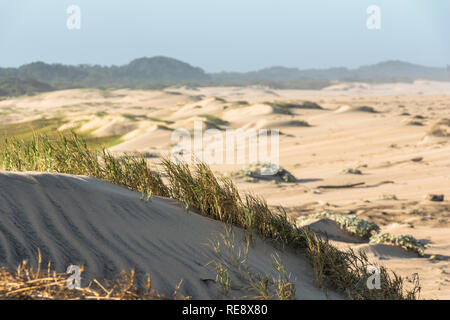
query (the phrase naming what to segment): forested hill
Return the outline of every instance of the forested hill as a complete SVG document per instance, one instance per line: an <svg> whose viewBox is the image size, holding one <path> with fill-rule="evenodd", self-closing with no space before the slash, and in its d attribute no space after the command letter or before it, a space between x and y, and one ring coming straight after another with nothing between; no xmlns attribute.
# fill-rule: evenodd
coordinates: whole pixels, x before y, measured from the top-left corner
<svg viewBox="0 0 450 320"><path fill-rule="evenodd" d="M389 61L353 69L344 68L312 69L301 70L296 68L273 67L247 73L235 72L207 73L200 68L172 58L159 56L157 57L136 59L125 65L119 66L82 65L74 66L59 64L49 64L42 62L36 62L24 65L18 68L0 68L0 79L8 90L0 87L0 95L5 95L9 92L31 92L36 85L36 92L47 91L57 88L88 87L119 87L142 88L159 88L174 85L219 86L265 85L276 88L320 89L327 86L334 81L388 82L411 81L418 79L423 79L441 81L450 81L450 68L427 67L400 61ZM37 82L32 83L32 78Z"/></svg>

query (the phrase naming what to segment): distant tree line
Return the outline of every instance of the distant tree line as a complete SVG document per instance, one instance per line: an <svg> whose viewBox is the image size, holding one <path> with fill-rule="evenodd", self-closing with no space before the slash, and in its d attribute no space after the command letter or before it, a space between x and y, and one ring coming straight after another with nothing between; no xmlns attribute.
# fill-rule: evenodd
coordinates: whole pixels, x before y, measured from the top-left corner
<svg viewBox="0 0 450 320"><path fill-rule="evenodd" d="M35 62L16 68L0 68L0 96L29 94L60 89L91 87L101 88L159 89L176 85L199 86L244 86L259 85L279 89L320 89L328 86L336 81L357 82L410 82L416 79L424 79L442 81L450 81L450 75L449 68L435 68L421 66L399 61L390 61L368 66L364 66L357 69L337 68L300 70L295 68L275 67L244 73L235 72L207 73L202 69L174 59L165 57L138 58L126 65L118 66L83 65L73 66Z"/></svg>

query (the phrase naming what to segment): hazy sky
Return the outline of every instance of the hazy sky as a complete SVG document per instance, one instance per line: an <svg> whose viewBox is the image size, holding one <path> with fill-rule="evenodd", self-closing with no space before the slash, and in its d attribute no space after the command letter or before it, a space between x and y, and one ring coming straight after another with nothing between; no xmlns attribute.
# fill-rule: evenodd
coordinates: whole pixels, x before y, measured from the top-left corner
<svg viewBox="0 0 450 320"><path fill-rule="evenodd" d="M35 61L43 61L48 63L119 65L128 63L132 59L145 56L165 55L182 60L209 71L248 71L276 65L303 68L322 68L336 66L355 67L387 60L396 59L432 66L445 66L450 63L450 0L210 0L0 0L0 67L17 66ZM368 16L366 10L369 5L378 5L381 10L381 30L369 30L366 25ZM66 11L71 4L81 7L81 30L68 30L66 23L69 16Z"/></svg>

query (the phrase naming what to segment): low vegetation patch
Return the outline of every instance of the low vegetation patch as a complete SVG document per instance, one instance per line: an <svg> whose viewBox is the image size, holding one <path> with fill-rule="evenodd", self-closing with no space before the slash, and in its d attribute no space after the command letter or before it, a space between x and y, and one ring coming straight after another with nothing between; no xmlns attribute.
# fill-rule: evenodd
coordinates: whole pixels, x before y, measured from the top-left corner
<svg viewBox="0 0 450 320"><path fill-rule="evenodd" d="M259 163L250 164L244 167L243 169L231 172L228 176L235 177L244 177L249 178L249 181L255 182L261 180L277 180L275 181L290 183L298 181L290 172L278 165L266 162L257 162Z"/></svg>
<svg viewBox="0 0 450 320"><path fill-rule="evenodd" d="M40 82L36 80L32 79L7 78L5 79L0 79L0 96L13 96L32 95L37 93L53 91L56 89L46 83Z"/></svg>
<svg viewBox="0 0 450 320"><path fill-rule="evenodd" d="M34 140L38 136L42 136L44 135L51 140L60 138L61 134L66 134L69 132L67 131L60 133L58 130L66 121L60 118L44 118L25 122L11 123L0 125L0 150L6 144L13 140L21 141L24 143L29 143ZM88 132L84 132L80 135L84 140L89 148L96 150L100 149L103 147L110 147L121 142L121 136L117 135L102 137L92 136L90 131Z"/></svg>
<svg viewBox="0 0 450 320"><path fill-rule="evenodd" d="M225 126L229 124L228 122L221 119L219 117L207 114L204 114L199 116L206 119L206 121L205 122L207 127L218 128L216 129L221 129L221 126Z"/></svg>
<svg viewBox="0 0 450 320"><path fill-rule="evenodd" d="M251 246L251 238L246 238L245 246L241 246L236 239L231 225L226 225L226 233L221 235L221 239L212 240L211 246L216 254L217 258L213 261L216 267L216 282L225 296L229 295L231 290L247 291L251 294L250 298L256 299L273 300L288 300L295 299L295 294L296 290L295 285L291 280L291 276L287 271L278 255L272 255L272 265L278 276L275 277L268 274L255 273L248 264L248 258ZM244 286L241 285L237 286L233 285L234 280L233 275L239 278L240 282L244 282Z"/></svg>
<svg viewBox="0 0 450 320"><path fill-rule="evenodd" d="M313 214L297 218L297 223L301 224L309 220L328 219L337 223L340 228L354 236L368 240L371 243L382 243L397 246L407 251L411 251L415 252L420 256L424 256L424 245L419 241L410 235L404 235L394 236L387 233L379 234L380 230L379 226L375 223L362 219L360 219L352 215L347 216L328 212L323 212L321 213Z"/></svg>
<svg viewBox="0 0 450 320"><path fill-rule="evenodd" d="M362 171L356 168L346 168L348 169L344 169L343 172L345 174L350 174L361 175L362 173Z"/></svg>
<svg viewBox="0 0 450 320"><path fill-rule="evenodd" d="M157 129L169 131L173 131L175 130L167 126L163 125L157 125Z"/></svg>
<svg viewBox="0 0 450 320"><path fill-rule="evenodd" d="M303 120L293 120L289 122L290 125L300 127L310 127L311 125L307 122Z"/></svg>
<svg viewBox="0 0 450 320"><path fill-rule="evenodd" d="M35 133L50 134L56 132L59 127L65 123L64 119L58 118L48 118L42 117L42 118L30 121L14 123L9 123L0 125L0 137L10 137L14 136L20 139L28 140L32 139Z"/></svg>
<svg viewBox="0 0 450 320"><path fill-rule="evenodd" d="M320 213L304 216L298 218L297 222L302 222L313 219L323 219L325 218L333 221L337 223L342 230L344 230L352 235L360 238L369 239L373 235L379 232L380 230L379 226L375 223L360 219L352 215L348 215L348 216L327 212Z"/></svg>
<svg viewBox="0 0 450 320"><path fill-rule="evenodd" d="M410 120L412 121L408 121L407 124L407 125L412 126L422 126L424 125L423 122L415 120Z"/></svg>
<svg viewBox="0 0 450 320"><path fill-rule="evenodd" d="M394 194L383 194L381 197L381 199L386 200L398 200L398 197Z"/></svg>
<svg viewBox="0 0 450 320"><path fill-rule="evenodd" d="M166 120L158 118L152 117L147 117L147 119L155 122L161 122L167 124L165 125L170 125L175 123L174 121Z"/></svg>
<svg viewBox="0 0 450 320"><path fill-rule="evenodd" d="M107 115L109 114L105 111L100 111L95 114L96 116L101 118L106 116Z"/></svg>
<svg viewBox="0 0 450 320"><path fill-rule="evenodd" d="M353 110L356 111L371 113L378 113L378 111L374 108L370 106L356 106L358 107L354 107Z"/></svg>
<svg viewBox="0 0 450 320"><path fill-rule="evenodd" d="M274 110L274 112L282 114L292 115L292 109L321 109L323 108L319 105L313 102L307 101L305 101L301 103L287 102L265 102L264 104L271 106Z"/></svg>
<svg viewBox="0 0 450 320"><path fill-rule="evenodd" d="M375 235L370 238L370 243L375 243L388 244L400 247L407 251L411 251L416 253L420 256L424 256L424 252L425 246L418 240L410 235L399 235L395 236L388 233L383 233L385 234Z"/></svg>
<svg viewBox="0 0 450 320"><path fill-rule="evenodd" d="M144 120L148 120L148 117L145 115L141 115L135 114L123 113L125 114L121 114L121 116L129 120L134 121Z"/></svg>

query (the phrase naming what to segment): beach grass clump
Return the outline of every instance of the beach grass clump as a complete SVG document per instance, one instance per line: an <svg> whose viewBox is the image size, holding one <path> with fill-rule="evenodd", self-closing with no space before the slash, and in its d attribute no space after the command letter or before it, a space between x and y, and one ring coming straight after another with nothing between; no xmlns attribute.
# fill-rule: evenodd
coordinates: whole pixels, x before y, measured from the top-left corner
<svg viewBox="0 0 450 320"><path fill-rule="evenodd" d="M413 300L418 299L420 288L418 276L413 278L413 282L410 288L405 288L403 278L394 272L389 272L384 266L378 266L380 272L381 286L380 290L372 290L368 289L367 282L370 275L367 271L369 267L373 267L375 265L369 261L367 255L363 252L355 252L351 249L344 251L338 249L324 240L314 233L304 233L307 235L308 247L306 253L313 267L314 276L316 281L316 286L320 287L325 283L341 289L346 293L348 299L357 300Z"/></svg>
<svg viewBox="0 0 450 320"><path fill-rule="evenodd" d="M28 142L16 139L6 139L0 155L0 168L12 171L31 171L50 172L89 176L100 179L140 192L148 198L153 195L174 198L185 206L186 210L191 209L203 215L244 229L249 237L257 236L270 241L276 246L287 247L305 253L312 266L315 277L315 282L318 287L328 286L351 299L417 299L420 287L416 282L411 290L403 287L404 280L396 274L380 266L381 290L370 290L366 284L368 277L367 268L372 265L364 254L351 251L342 251L331 245L327 239L322 239L314 233L298 226L289 218L284 208L270 209L265 200L251 194L241 194L229 178L216 178L209 166L203 163L191 165L173 162L169 159L162 159L162 172L167 178L166 184L162 179L160 174L151 170L145 158L128 155L117 157L105 150L93 152L82 138L73 133L67 136L61 135L54 139L44 136L35 136L33 140ZM5 273L3 286L9 286L15 283L16 279ZM366 229L361 226L357 229Z"/></svg>
<svg viewBox="0 0 450 320"><path fill-rule="evenodd" d="M381 199L386 200L398 200L398 197L394 194L383 194L382 196L381 194Z"/></svg>
<svg viewBox="0 0 450 320"><path fill-rule="evenodd" d="M425 246L418 240L412 236L403 234L394 236L388 233L384 233L379 235L375 235L370 238L370 243L388 244L400 247L405 250L417 253L420 256L424 256L424 252Z"/></svg>
<svg viewBox="0 0 450 320"><path fill-rule="evenodd" d="M362 112L373 113L378 113L378 111L374 108L370 106L358 106L353 109L353 110Z"/></svg>
<svg viewBox="0 0 450 320"><path fill-rule="evenodd" d="M258 174L259 173L260 175L267 174L278 177L284 182L289 183L296 182L297 180L293 174L292 174L287 170L279 165L268 162L259 162L257 163L249 166L247 170L252 170Z"/></svg>
<svg viewBox="0 0 450 320"><path fill-rule="evenodd" d="M298 127L309 127L311 126L308 122L303 120L300 120L296 119L298 120L293 120L289 122L290 125Z"/></svg>
<svg viewBox="0 0 450 320"><path fill-rule="evenodd" d="M98 117L102 118L108 115L109 114L105 111L98 111L100 112L96 112L95 115Z"/></svg>
<svg viewBox="0 0 450 320"><path fill-rule="evenodd" d="M37 135L30 142L6 137L0 155L0 168L10 171L26 171L53 172L77 175L84 175L100 179L137 191L148 194L167 196L168 192L159 174L153 171L148 167L145 157L139 156L124 155L120 157L116 157L104 149L100 151L93 151L88 147L86 142L82 137L73 133L69 136L61 136L56 139L51 139L47 136Z"/></svg>
<svg viewBox="0 0 450 320"><path fill-rule="evenodd" d="M326 212L313 214L305 216L300 217L297 219L297 223L301 223L304 221L314 219L328 219L333 221L337 223L341 229L346 231L355 236L361 238L368 239L372 236L380 231L379 227L376 223L370 222L366 220L355 217L357 216L351 215L346 216L344 215L336 214L324 211Z"/></svg>
<svg viewBox="0 0 450 320"><path fill-rule="evenodd" d="M170 131L174 131L175 130L165 125L157 125L156 128L160 130Z"/></svg>
<svg viewBox="0 0 450 320"><path fill-rule="evenodd" d="M350 174L361 175L362 173L362 171L356 168L346 168L348 169L344 169L343 172L345 174Z"/></svg>
<svg viewBox="0 0 450 320"><path fill-rule="evenodd" d="M410 120L412 121L408 121L407 124L407 125L412 126L422 126L424 125L423 122L415 120Z"/></svg>
<svg viewBox="0 0 450 320"><path fill-rule="evenodd" d="M303 109L323 109L320 105L314 102L309 101L305 101L299 104L298 104L296 108Z"/></svg>

